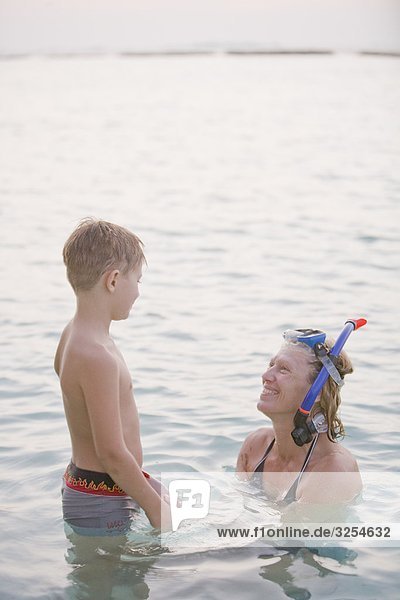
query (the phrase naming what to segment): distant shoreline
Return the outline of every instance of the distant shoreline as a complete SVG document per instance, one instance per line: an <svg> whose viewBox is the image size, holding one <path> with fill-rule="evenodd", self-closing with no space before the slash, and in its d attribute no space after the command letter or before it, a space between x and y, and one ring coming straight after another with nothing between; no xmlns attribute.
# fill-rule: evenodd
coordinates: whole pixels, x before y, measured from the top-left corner
<svg viewBox="0 0 400 600"><path fill-rule="evenodd" d="M0 60L13 60L24 59L33 57L56 58L89 58L119 56L124 58L161 57L181 57L204 56L230 56L251 57L300 56L318 56L341 55L345 54L363 56L400 58L400 51L377 51L373 50L343 51L324 49L254 49L250 50L242 49L235 49L215 50L211 49L209 50L184 50L138 51L117 51L113 52L99 51L77 52L48 52L26 53L0 53Z"/></svg>
<svg viewBox="0 0 400 600"><path fill-rule="evenodd" d="M391 52L387 51L385 52L371 51L362 51L358 52L358 54L366 56L376 56L381 57L379 56L386 57L394 57L399 58L400 56L400 52Z"/></svg>

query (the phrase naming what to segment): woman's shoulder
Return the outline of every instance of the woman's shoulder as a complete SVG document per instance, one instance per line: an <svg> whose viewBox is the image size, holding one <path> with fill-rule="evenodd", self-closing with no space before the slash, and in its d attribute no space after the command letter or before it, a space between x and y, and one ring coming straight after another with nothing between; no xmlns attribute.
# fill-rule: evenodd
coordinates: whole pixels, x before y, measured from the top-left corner
<svg viewBox="0 0 400 600"><path fill-rule="evenodd" d="M330 443L328 450L323 453L316 453L303 475L299 487L297 499L307 503L328 504L339 504L351 502L359 493L362 488L362 482L358 467L357 462L351 452L338 443Z"/></svg>
<svg viewBox="0 0 400 600"><path fill-rule="evenodd" d="M310 466L310 471L329 472L357 472L359 471L357 462L352 453L341 444L337 442L330 442L328 439L325 444L321 444L320 452L316 453L315 459Z"/></svg>
<svg viewBox="0 0 400 600"><path fill-rule="evenodd" d="M274 438L273 428L268 427L262 427L252 432L245 438L240 451L237 463L237 471L253 471L255 466L262 456L268 446Z"/></svg>
<svg viewBox="0 0 400 600"><path fill-rule="evenodd" d="M254 447L263 446L263 447L267 444L271 442L274 437L273 427L262 427L250 433L245 439L243 445L246 444L249 449Z"/></svg>

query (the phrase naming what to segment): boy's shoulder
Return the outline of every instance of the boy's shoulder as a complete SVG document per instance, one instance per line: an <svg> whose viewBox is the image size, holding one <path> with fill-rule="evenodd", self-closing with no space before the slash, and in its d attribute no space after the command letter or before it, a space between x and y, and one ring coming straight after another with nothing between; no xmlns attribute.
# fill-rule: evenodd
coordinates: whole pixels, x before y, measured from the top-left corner
<svg viewBox="0 0 400 600"><path fill-rule="evenodd" d="M54 363L55 369L59 374L61 364L73 363L78 371L82 368L100 370L104 369L108 370L117 366L116 356L106 344L100 342L93 337L86 331L82 331L74 327L70 322L65 328L61 335Z"/></svg>

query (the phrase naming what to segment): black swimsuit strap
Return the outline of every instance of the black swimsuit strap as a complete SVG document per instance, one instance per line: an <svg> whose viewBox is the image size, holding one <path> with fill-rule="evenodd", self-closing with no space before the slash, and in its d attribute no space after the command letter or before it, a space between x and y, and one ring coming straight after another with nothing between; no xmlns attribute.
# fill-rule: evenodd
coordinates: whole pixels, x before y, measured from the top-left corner
<svg viewBox="0 0 400 600"><path fill-rule="evenodd" d="M298 475L283 499L286 502L291 502L296 500L296 495L298 486L300 482L302 476L307 467L308 463L310 459L319 437L318 432L314 439L309 448L302 467Z"/></svg>
<svg viewBox="0 0 400 600"><path fill-rule="evenodd" d="M298 475L290 488L285 496L284 501L294 501L296 498L297 487L310 459L319 437L319 433L315 437L308 450L302 467ZM265 461L273 446L275 442L275 437L267 448L263 456L255 468L253 473L263 473Z"/></svg>
<svg viewBox="0 0 400 600"><path fill-rule="evenodd" d="M264 466L265 461L275 442L275 438L273 438L272 442L269 444L264 454L258 463L254 470L254 473L259 472L263 472Z"/></svg>
<svg viewBox="0 0 400 600"><path fill-rule="evenodd" d="M306 468L310 459L319 437L319 433L318 432L314 439L309 448L304 462L301 470L299 474L299 478L302 475Z"/></svg>

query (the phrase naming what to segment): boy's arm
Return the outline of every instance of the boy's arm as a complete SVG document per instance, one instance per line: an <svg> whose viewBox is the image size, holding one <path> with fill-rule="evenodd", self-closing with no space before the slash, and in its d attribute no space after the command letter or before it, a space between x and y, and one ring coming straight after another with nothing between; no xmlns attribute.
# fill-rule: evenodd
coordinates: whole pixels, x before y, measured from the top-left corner
<svg viewBox="0 0 400 600"><path fill-rule="evenodd" d="M163 524L169 524L169 507L162 501L157 493L147 481L142 472L135 458L128 449L124 440L120 414L119 393L119 372L118 365L114 357L103 348L99 348L96 352L84 357L81 363L79 377L88 412L95 449L97 455L105 470L119 486L143 508L152 525L157 528L161 528L161 513L163 518Z"/></svg>

